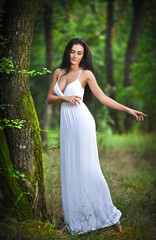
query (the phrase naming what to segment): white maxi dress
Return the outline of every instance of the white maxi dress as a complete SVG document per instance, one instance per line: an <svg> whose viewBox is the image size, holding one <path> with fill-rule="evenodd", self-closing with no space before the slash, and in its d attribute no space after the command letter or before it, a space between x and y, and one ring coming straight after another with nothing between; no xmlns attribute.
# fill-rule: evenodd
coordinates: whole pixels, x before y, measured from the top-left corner
<svg viewBox="0 0 156 240"><path fill-rule="evenodd" d="M60 150L61 172L62 205L64 214L64 220L71 235L84 233L113 225L118 222L118 221L121 216L121 212L113 205L109 189L100 167L96 137L96 128L94 119L86 105L80 99L80 104L63 103L61 104L60 125ZM77 95L83 99L84 91L79 80L82 69L80 71L77 79L68 84L64 91L64 93L60 90L58 82L64 71L63 69L54 87L55 94L59 96L66 96Z"/></svg>

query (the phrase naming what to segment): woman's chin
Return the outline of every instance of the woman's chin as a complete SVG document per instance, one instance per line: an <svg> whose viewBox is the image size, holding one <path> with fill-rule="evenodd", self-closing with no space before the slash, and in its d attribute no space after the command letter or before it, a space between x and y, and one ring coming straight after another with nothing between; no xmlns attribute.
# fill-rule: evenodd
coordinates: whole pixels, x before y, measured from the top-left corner
<svg viewBox="0 0 156 240"><path fill-rule="evenodd" d="M75 61L71 61L72 66L73 65L75 65L79 62Z"/></svg>

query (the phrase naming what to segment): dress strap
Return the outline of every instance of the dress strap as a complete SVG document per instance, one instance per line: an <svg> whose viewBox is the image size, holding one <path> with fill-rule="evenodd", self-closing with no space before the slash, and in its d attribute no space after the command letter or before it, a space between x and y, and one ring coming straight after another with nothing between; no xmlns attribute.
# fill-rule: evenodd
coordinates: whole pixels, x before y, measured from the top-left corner
<svg viewBox="0 0 156 240"><path fill-rule="evenodd" d="M81 73L83 69L82 68L79 72L79 74L77 79L79 79Z"/></svg>
<svg viewBox="0 0 156 240"><path fill-rule="evenodd" d="M60 78L64 71L64 69L63 69L60 74L57 81L58 82Z"/></svg>

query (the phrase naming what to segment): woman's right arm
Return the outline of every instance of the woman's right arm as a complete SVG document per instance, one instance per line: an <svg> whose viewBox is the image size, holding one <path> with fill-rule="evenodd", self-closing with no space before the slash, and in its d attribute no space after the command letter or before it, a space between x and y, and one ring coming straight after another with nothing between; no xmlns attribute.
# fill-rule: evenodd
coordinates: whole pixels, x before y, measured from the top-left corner
<svg viewBox="0 0 156 240"><path fill-rule="evenodd" d="M53 75L52 81L48 94L47 99L47 103L50 104L57 104L65 102L68 102L74 104L78 103L80 104L79 100L82 99L78 96L57 96L54 92L54 87L58 78L59 74L60 76L61 70L62 69L56 69Z"/></svg>
<svg viewBox="0 0 156 240"><path fill-rule="evenodd" d="M50 104L58 104L64 102L63 96L59 96L55 95L54 91L54 87L56 83L58 77L61 71L60 69L56 69L53 75L52 81L48 94L47 99L47 103Z"/></svg>

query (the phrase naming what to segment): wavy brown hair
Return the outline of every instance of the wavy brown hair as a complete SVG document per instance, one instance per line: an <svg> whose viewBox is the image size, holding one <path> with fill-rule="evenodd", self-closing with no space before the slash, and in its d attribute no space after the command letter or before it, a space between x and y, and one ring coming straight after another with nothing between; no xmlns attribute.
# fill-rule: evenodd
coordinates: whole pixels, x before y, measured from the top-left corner
<svg viewBox="0 0 156 240"><path fill-rule="evenodd" d="M92 56L89 48L87 44L83 39L79 38L74 38L70 40L66 46L64 52L61 65L59 67L66 70L64 74L68 73L70 69L71 65L70 58L70 53L73 45L75 44L79 44L83 46L84 50L84 54L82 59L79 65L80 66L85 70L90 70L94 75L94 69L92 61ZM84 102L88 104L89 103L91 103L93 98L93 94L90 89L88 84L87 83L85 87L84 98Z"/></svg>

